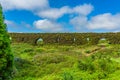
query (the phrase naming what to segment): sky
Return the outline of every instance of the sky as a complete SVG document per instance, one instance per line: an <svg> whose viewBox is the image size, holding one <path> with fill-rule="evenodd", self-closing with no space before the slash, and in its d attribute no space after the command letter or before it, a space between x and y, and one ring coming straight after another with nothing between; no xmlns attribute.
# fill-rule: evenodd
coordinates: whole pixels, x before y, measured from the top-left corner
<svg viewBox="0 0 120 80"><path fill-rule="evenodd" d="M8 32L14 32L23 33L21 32L28 33L46 33L67 32L80 32L78 33L85 32L119 32L120 30L120 0L0 0L0 2L3 8L3 13L5 17L5 23L7 24L7 28Z"/></svg>

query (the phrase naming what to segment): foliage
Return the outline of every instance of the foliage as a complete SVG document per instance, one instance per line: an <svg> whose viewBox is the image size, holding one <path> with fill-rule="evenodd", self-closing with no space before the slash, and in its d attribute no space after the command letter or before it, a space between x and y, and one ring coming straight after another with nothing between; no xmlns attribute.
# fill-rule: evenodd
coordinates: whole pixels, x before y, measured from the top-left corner
<svg viewBox="0 0 120 80"><path fill-rule="evenodd" d="M107 80L118 80L120 76L117 74L120 73L120 65L119 61L120 45L112 45L104 47L100 49L93 54L91 54L88 56L85 55L87 54L83 52L87 50L93 51L94 49L99 47L97 45L91 46L85 45L87 46L73 46L53 45L35 46L28 44L22 44L24 43L18 45L18 43L15 44L12 44L12 48L14 52L15 58L15 66L16 66L13 80L102 80L100 79ZM22 47L24 46L25 48ZM31 54L32 52L32 56ZM92 48L89 48L90 47Z"/></svg>
<svg viewBox="0 0 120 80"><path fill-rule="evenodd" d="M13 69L13 56L11 52L10 45L9 35L8 34L6 28L6 24L4 23L4 19L2 11L2 8L0 4L0 80L9 80L11 78L11 74Z"/></svg>
<svg viewBox="0 0 120 80"><path fill-rule="evenodd" d="M86 50L85 53L89 53L88 54L92 52L90 50Z"/></svg>

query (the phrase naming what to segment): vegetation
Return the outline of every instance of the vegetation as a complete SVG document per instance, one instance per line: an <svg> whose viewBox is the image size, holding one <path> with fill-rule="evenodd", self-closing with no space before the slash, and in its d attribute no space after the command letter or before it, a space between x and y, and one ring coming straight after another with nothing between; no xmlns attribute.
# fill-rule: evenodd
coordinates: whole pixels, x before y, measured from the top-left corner
<svg viewBox="0 0 120 80"><path fill-rule="evenodd" d="M0 80L7 80L11 79L11 75L13 68L13 56L11 52L10 45L9 35L8 34L6 28L6 24L4 22L4 18L2 12L2 8L0 5Z"/></svg>
<svg viewBox="0 0 120 80"><path fill-rule="evenodd" d="M12 46L12 50L14 54L15 58L14 57L15 62L14 73L13 72L14 79L12 80L119 80L120 76L118 75L120 72L120 45L109 45L105 43L106 44L103 44L108 46L90 45L75 46L52 45L34 46L29 44L21 43L13 43Z"/></svg>

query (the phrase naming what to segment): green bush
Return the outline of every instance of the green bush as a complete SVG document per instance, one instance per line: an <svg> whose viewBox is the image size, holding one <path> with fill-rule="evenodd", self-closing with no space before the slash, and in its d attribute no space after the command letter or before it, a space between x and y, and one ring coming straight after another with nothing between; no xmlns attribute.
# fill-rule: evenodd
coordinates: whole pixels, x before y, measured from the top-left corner
<svg viewBox="0 0 120 80"><path fill-rule="evenodd" d="M66 72L62 74L62 76L63 80L74 80L72 75L69 73Z"/></svg>
<svg viewBox="0 0 120 80"><path fill-rule="evenodd" d="M85 50L85 53L89 53L88 54L92 52L89 50Z"/></svg>
<svg viewBox="0 0 120 80"><path fill-rule="evenodd" d="M4 23L4 19L2 11L2 8L0 4L0 76L1 80L9 80L10 79L12 75L13 65L13 56L11 52L10 43L9 35L8 34L6 28L6 24Z"/></svg>

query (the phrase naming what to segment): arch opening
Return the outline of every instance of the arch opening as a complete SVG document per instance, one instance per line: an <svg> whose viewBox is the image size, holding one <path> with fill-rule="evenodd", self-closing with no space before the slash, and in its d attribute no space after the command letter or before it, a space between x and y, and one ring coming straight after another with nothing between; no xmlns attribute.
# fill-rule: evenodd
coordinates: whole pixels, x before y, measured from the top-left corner
<svg viewBox="0 0 120 80"><path fill-rule="evenodd" d="M89 36L87 39L88 43L90 40Z"/></svg>
<svg viewBox="0 0 120 80"><path fill-rule="evenodd" d="M36 45L41 46L43 46L44 42L44 41L42 38L38 38L36 41Z"/></svg>
<svg viewBox="0 0 120 80"><path fill-rule="evenodd" d="M107 46L110 42L108 39L104 38L100 38L98 42L98 45L103 47Z"/></svg>
<svg viewBox="0 0 120 80"><path fill-rule="evenodd" d="M73 40L74 44L76 42L76 38L74 36Z"/></svg>

